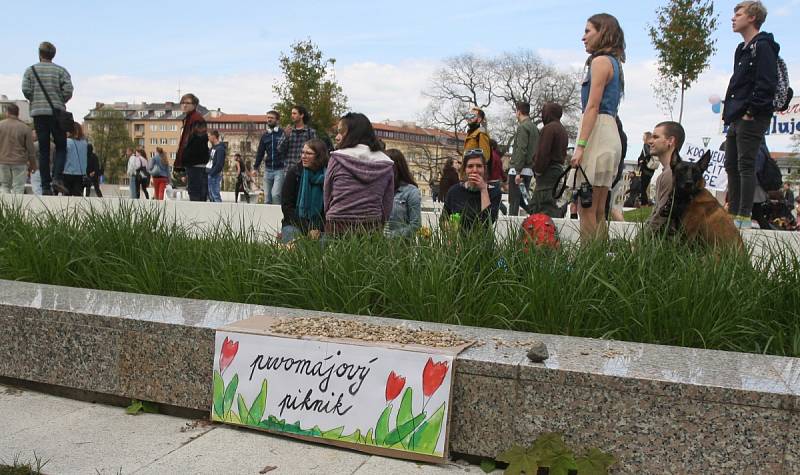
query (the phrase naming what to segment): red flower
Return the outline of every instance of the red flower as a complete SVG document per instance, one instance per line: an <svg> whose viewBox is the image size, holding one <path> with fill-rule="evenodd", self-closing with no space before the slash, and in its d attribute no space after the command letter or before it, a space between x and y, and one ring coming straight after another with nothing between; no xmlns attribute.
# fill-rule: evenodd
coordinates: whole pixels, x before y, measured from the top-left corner
<svg viewBox="0 0 800 475"><path fill-rule="evenodd" d="M228 337L226 337L223 343L219 361L220 373L224 372L225 369L230 365L238 351L239 343L232 340L229 341Z"/></svg>
<svg viewBox="0 0 800 475"><path fill-rule="evenodd" d="M406 382L406 378L398 375L393 371L389 375L387 379L386 387L385 392L385 397L387 402L391 401L398 397L404 386Z"/></svg>
<svg viewBox="0 0 800 475"><path fill-rule="evenodd" d="M441 385L448 370L448 362L444 361L439 363L434 363L431 358L429 358L423 370L423 392L426 397L430 397Z"/></svg>

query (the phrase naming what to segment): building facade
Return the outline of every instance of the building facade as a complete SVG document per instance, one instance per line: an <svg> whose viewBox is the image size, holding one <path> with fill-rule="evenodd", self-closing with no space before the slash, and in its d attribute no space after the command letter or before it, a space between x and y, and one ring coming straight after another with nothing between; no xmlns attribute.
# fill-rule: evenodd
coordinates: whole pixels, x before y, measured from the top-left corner
<svg viewBox="0 0 800 475"><path fill-rule="evenodd" d="M455 158L461 155L465 135L432 128L423 128L412 122L398 121L387 121L372 124L378 138L384 142L387 149L397 149L401 151L407 160L413 176L417 182L422 193L427 196L431 196L430 183L439 181L441 169L448 158Z"/></svg>
<svg viewBox="0 0 800 475"><path fill-rule="evenodd" d="M6 116L7 110L8 105L12 104L16 104L19 108L19 119L24 122L28 123L32 123L32 119L30 115L30 105L28 101L23 99L14 100L10 99L5 95L0 95L0 115Z"/></svg>
<svg viewBox="0 0 800 475"><path fill-rule="evenodd" d="M174 102L132 104L125 102L116 102L112 104L97 103L84 119L84 127L91 138L93 122L98 116L98 110L115 110L122 113L129 133L134 142L136 148L144 149L148 156L152 157L156 152L156 148L161 147L169 159L174 161L178 148L184 116L179 104ZM197 109L202 113L208 113L207 109L201 106Z"/></svg>

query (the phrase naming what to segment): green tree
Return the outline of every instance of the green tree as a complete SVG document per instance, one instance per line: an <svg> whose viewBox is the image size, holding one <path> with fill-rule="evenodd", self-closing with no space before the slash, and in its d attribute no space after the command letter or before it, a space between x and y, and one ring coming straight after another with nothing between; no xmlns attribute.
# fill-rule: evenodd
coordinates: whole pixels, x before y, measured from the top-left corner
<svg viewBox="0 0 800 475"><path fill-rule="evenodd" d="M122 112L111 108L99 108L94 111L94 115L90 121L90 129L88 134L94 147L94 151L98 156L106 178L113 181L125 173L128 157L124 157L126 148L135 146L130 135Z"/></svg>
<svg viewBox="0 0 800 475"><path fill-rule="evenodd" d="M701 73L709 67L709 59L716 51L716 39L710 38L717 27L717 17L714 13L713 0L668 0L667 4L657 9L655 25L647 25L651 41L658 54L659 85L655 88L656 94L662 97L662 102L671 102L670 98L676 90L680 91L679 123L682 119L685 92L698 78Z"/></svg>
<svg viewBox="0 0 800 475"><path fill-rule="evenodd" d="M290 115L293 105L300 104L308 109L312 125L321 135L330 133L334 128L340 116L344 114L347 108L347 99L332 73L335 63L333 58L323 59L323 53L310 39L292 44L290 54L280 53L280 64L284 79L273 87L279 102L274 107L280 113L283 125L290 123Z"/></svg>

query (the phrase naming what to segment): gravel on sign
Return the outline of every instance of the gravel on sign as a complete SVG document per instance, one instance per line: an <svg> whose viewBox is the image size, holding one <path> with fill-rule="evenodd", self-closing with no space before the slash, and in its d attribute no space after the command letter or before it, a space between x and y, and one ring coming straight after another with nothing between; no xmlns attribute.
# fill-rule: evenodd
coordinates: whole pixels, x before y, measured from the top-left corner
<svg viewBox="0 0 800 475"><path fill-rule="evenodd" d="M471 342L448 331L443 332L409 328L404 326L388 326L371 324L352 320L339 319L330 317L314 318L294 318L280 319L271 326L270 330L275 333L296 336L314 336L330 338L344 338L375 342L384 342L400 344L413 344L434 347L456 347Z"/></svg>

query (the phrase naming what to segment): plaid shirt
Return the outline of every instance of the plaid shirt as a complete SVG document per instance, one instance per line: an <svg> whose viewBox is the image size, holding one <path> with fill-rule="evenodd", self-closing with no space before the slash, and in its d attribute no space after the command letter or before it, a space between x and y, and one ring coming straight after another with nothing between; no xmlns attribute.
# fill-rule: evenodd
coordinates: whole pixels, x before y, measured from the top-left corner
<svg viewBox="0 0 800 475"><path fill-rule="evenodd" d="M307 126L302 129L297 129L293 127L285 132L286 137L281 146L281 151L287 165L288 166L293 166L300 161L301 157L302 148L305 142L312 139L317 138L316 131L312 128Z"/></svg>

